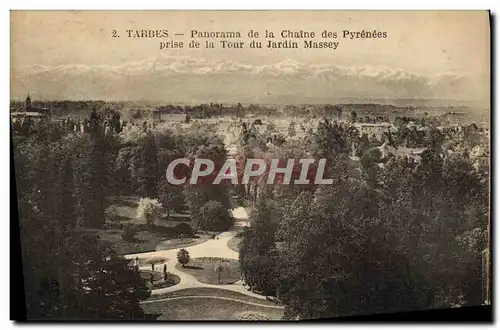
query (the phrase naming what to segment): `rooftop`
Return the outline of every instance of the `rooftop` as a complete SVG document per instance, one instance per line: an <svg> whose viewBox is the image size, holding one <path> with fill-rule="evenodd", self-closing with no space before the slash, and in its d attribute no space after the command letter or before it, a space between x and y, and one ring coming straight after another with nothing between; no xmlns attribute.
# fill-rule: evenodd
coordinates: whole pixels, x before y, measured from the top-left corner
<svg viewBox="0 0 500 330"><path fill-rule="evenodd" d="M384 122L380 123L355 123L355 126L375 127L391 127L392 125L392 124L387 122Z"/></svg>

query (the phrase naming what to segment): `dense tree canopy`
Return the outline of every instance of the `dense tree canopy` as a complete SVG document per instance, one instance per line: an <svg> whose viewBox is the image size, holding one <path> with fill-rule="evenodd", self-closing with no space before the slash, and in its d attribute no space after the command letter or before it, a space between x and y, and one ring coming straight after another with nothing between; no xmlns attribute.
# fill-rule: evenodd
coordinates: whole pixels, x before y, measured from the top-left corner
<svg viewBox="0 0 500 330"><path fill-rule="evenodd" d="M149 318L140 308L139 301L148 298L150 294L137 270L130 267L128 262L118 255L108 246L92 235L81 232L79 226L102 226L105 218L103 202L107 191L104 185L106 181L105 142L95 143L100 136L86 136L82 139L69 137L49 143L35 134L17 143L15 150L16 176L23 265L28 319L116 320Z"/></svg>
<svg viewBox="0 0 500 330"><path fill-rule="evenodd" d="M440 149L442 138L439 133L426 142L426 135L419 140L429 149L421 154L421 162L410 162L407 158L394 156L381 160L381 154L367 143L360 148L358 168L352 167L352 162L346 157L348 141L362 142L342 128L325 120L319 126L315 138L318 153L329 160L330 172L334 184L298 190L283 186L273 187L272 194L276 213L271 217L266 217L268 206L262 203L256 203L256 216L242 243L240 259L245 278L251 286L274 288L286 307L286 317L302 319L416 310L464 305L476 305L481 303L481 253L486 246L486 230L488 214L488 186L470 161L459 154L443 155ZM277 257L268 263L275 242L279 242ZM279 222L274 238L269 237L272 225Z"/></svg>

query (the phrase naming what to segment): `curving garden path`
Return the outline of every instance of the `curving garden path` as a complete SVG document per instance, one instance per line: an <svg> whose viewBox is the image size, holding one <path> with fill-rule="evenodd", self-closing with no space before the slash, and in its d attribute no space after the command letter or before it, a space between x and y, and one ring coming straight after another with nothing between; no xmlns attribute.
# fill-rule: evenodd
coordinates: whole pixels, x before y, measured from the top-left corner
<svg viewBox="0 0 500 330"><path fill-rule="evenodd" d="M145 304L176 300L191 299L203 298L208 299L215 299L231 301L236 302L243 303L247 305L251 305L256 306L270 308L284 309L284 306L275 306L267 304L262 304L243 300L235 298L215 296L213 295L188 295L190 296L185 296L165 298L153 300L148 300L140 302L140 304Z"/></svg>
<svg viewBox="0 0 500 330"><path fill-rule="evenodd" d="M176 268L177 260L177 253L181 248L174 249L134 254L124 255L128 259L134 259L137 257L141 260L146 260L153 257L158 257L165 258L166 262L155 264L155 269L162 272L164 264L166 264L168 272L179 276L180 282L175 285L170 287L152 290L152 296L159 295L184 289L191 288L213 288L227 290L237 292L249 296L265 300L266 297L249 291L242 285L241 281L231 284L224 285L208 284L200 282L193 276L184 272ZM223 232L217 236L217 239L211 239L200 244L186 248L189 252L191 258L208 257L217 257L239 260L239 253L232 250L228 247L228 243L237 233L237 228L246 227L250 225L248 221L248 215L246 211L242 206L232 210L233 216L236 220L232 231ZM151 265L139 267L142 270L151 270ZM169 300L175 298L165 298Z"/></svg>

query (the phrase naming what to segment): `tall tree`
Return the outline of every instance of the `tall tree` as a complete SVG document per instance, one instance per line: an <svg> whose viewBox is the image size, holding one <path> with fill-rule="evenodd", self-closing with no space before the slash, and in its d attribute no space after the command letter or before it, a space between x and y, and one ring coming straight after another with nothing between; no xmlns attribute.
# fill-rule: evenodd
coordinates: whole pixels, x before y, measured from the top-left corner
<svg viewBox="0 0 500 330"><path fill-rule="evenodd" d="M160 172L158 167L157 152L154 136L149 132L144 138L140 139L136 151L133 170L132 174L137 182L138 192L142 197L146 197L153 198L157 197L157 189L156 191L157 182L160 178Z"/></svg>
<svg viewBox="0 0 500 330"><path fill-rule="evenodd" d="M98 228L103 226L105 222L105 218L104 213L106 205L106 186L109 182L107 175L106 151L102 135L99 134L95 136L91 135L87 135L82 138L82 145L78 148L75 165L75 195L77 202L77 207L76 209L79 225L83 227L94 227Z"/></svg>
<svg viewBox="0 0 500 330"><path fill-rule="evenodd" d="M252 287L262 291L268 295L272 295L276 294L277 284L278 255L276 249L275 237L276 227L276 214L273 206L261 198L258 203L256 211L252 213L252 225L245 233L241 245L240 255L239 255L242 272L245 278L245 282Z"/></svg>

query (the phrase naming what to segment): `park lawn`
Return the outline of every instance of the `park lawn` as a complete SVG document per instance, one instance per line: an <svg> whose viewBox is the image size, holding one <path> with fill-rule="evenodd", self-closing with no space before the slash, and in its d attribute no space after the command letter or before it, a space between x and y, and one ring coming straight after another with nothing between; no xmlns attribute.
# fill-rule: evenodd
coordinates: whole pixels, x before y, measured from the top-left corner
<svg viewBox="0 0 500 330"><path fill-rule="evenodd" d="M135 223L136 215L136 211L140 197L136 196L114 196L109 198L110 206L106 210L106 216L108 221L112 222L116 222L130 224Z"/></svg>
<svg viewBox="0 0 500 330"><path fill-rule="evenodd" d="M123 230L96 230L101 240L110 242L113 248L117 253L122 255L127 254L156 251L156 247L159 243L164 241L167 237L161 234L147 231L141 231L136 233L134 237L136 241L126 241L122 238L122 234Z"/></svg>
<svg viewBox="0 0 500 330"><path fill-rule="evenodd" d="M107 207L106 212L107 223L114 225L118 224L123 225L131 225L133 224L138 225L146 223L137 219L137 209L140 198L140 196L113 196L109 198L110 205ZM159 221L159 225L169 227L173 227L183 222L191 224L191 219L189 213L179 213L171 211L169 217L165 214Z"/></svg>
<svg viewBox="0 0 500 330"><path fill-rule="evenodd" d="M94 229L93 231L97 233L101 240L110 242L114 250L120 255L165 250L188 247L202 243L210 239L211 235L209 234L201 234L201 233L194 238L169 238L168 236L155 232L143 231L137 232L134 236L135 240L133 242L124 240L122 237L123 230L118 230L114 229L108 230Z"/></svg>
<svg viewBox="0 0 500 330"><path fill-rule="evenodd" d="M127 241L122 238L123 229L122 225L139 225L143 223L136 218L136 211L139 200L139 196L115 196L108 198L111 204L106 211L107 223L111 228L116 227L115 229L94 229L93 231L98 234L101 240L110 242L114 250L119 254L130 254L163 250L182 248L202 243L211 238L209 234L200 234L193 238L175 238L158 232L142 231L137 232L134 236L134 241ZM172 212L169 218L160 220L161 226L173 227L184 222L190 224L190 218L189 214Z"/></svg>
<svg viewBox="0 0 500 330"><path fill-rule="evenodd" d="M165 240L158 243L155 249L159 251L162 250L168 250L172 249L183 248L195 245L200 244L212 238L212 233L206 233L198 232L195 238L177 238Z"/></svg>
<svg viewBox="0 0 500 330"><path fill-rule="evenodd" d="M231 284L240 280L240 268L239 261L234 259L216 258L205 257L201 258L197 258L191 259L185 267L178 263L175 267L184 272L194 276L199 282L210 284ZM223 268L220 274L220 283L218 280L218 275L214 268L219 262Z"/></svg>
<svg viewBox="0 0 500 330"><path fill-rule="evenodd" d="M279 309L271 307L256 306L234 301L223 300L215 298L187 298L182 299L143 304L141 306L146 313L155 314L161 314L157 320L239 320L242 313L256 313L270 320L280 320L283 315L283 309Z"/></svg>
<svg viewBox="0 0 500 330"><path fill-rule="evenodd" d="M153 279L154 281L158 281L162 279L163 277L163 276L162 272L157 271L145 270L141 270L140 273L141 277L146 280L150 282L151 274L153 274Z"/></svg>
<svg viewBox="0 0 500 330"><path fill-rule="evenodd" d="M214 296L219 297L232 298L250 302L272 306L276 306L275 303L265 299L261 299L254 297L245 295L241 293L228 290L213 288L205 288L202 287L198 288L189 288L163 294L159 295L153 295L146 300L159 300L165 298L169 298L187 296Z"/></svg>

